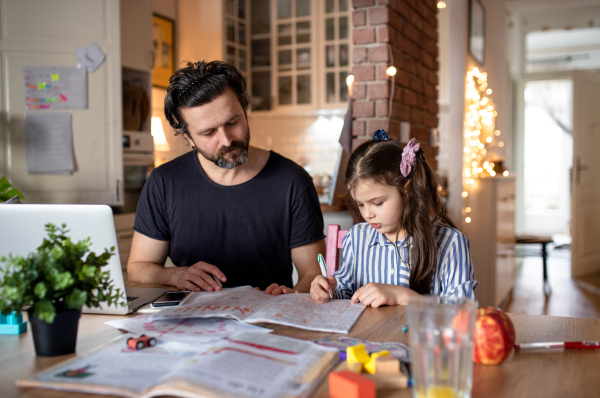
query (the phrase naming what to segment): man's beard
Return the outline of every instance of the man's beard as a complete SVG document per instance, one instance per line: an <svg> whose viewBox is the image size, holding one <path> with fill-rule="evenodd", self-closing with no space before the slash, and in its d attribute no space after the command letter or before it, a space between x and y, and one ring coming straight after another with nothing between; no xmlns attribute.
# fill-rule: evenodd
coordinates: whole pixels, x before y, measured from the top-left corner
<svg viewBox="0 0 600 398"><path fill-rule="evenodd" d="M219 148L215 155L213 156L205 152L196 145L196 151L200 153L205 158L221 168L228 169L232 169L241 165L244 164L247 159L248 155L249 142L250 138L249 127L248 127L245 135L243 141L232 141L230 146ZM230 155L226 154L233 149L238 149ZM225 156L231 157L227 160Z"/></svg>

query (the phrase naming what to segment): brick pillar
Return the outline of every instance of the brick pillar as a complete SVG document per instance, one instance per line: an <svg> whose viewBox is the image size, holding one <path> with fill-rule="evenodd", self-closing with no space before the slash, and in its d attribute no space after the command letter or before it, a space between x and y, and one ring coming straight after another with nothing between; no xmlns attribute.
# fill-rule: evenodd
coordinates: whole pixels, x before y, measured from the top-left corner
<svg viewBox="0 0 600 398"><path fill-rule="evenodd" d="M430 167L435 171L437 167L437 148L432 147L430 141L430 130L438 126L437 79L438 64L437 31L437 0L353 0L354 11L353 16L353 73L355 78L353 116L353 148L370 138L375 130L382 128L387 129L391 138L400 141L400 126L402 121L410 124L410 138L414 138L421 144ZM388 113L392 79L386 75L386 70L391 64L388 43L392 48L393 63L397 70L394 89L391 116L388 128Z"/></svg>

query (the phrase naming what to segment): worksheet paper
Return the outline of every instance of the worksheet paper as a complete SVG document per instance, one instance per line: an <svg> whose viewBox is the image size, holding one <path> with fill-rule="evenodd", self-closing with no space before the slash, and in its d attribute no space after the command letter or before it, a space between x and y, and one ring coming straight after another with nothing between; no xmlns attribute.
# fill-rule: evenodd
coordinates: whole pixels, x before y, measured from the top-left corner
<svg viewBox="0 0 600 398"><path fill-rule="evenodd" d="M310 330L347 334L365 309L364 305L359 303L353 304L348 300L331 300L326 303L318 303L311 299L310 294L295 293L276 296L268 295L249 286L230 288L217 292L202 292L192 293L183 306L162 309L158 312L150 314L151 319L196 318L219 317L232 317L243 322L252 323L262 322L280 324Z"/></svg>
<svg viewBox="0 0 600 398"><path fill-rule="evenodd" d="M18 380L17 385L23 387L36 387L134 397L148 397L168 395L186 397L245 397L250 398L307 397L319 382L338 361L337 351L316 345L306 341L262 333L242 332L214 344L185 344L181 342L159 340L157 345L139 350L128 348L125 341L132 335L125 335L94 351L72 359L40 373L27 380Z"/></svg>
<svg viewBox="0 0 600 398"><path fill-rule="evenodd" d="M109 326L140 335L144 334L158 339L183 341L197 343L215 342L221 339L229 337L242 331L252 331L260 333L270 333L272 330L244 323L234 319L212 318L186 318L154 320L150 319L150 315L143 315L132 318L121 318L105 322Z"/></svg>
<svg viewBox="0 0 600 398"><path fill-rule="evenodd" d="M71 117L71 113L26 113L25 118L25 129L26 139L25 145L27 170L28 174L71 174L74 170L73 141L72 136Z"/></svg>

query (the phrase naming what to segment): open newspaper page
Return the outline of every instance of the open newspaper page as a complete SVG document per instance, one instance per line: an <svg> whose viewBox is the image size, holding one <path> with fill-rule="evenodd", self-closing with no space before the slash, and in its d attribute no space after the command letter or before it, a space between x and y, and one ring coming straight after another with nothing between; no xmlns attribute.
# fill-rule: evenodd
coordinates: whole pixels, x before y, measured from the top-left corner
<svg viewBox="0 0 600 398"><path fill-rule="evenodd" d="M120 318L105 322L109 326L127 331L131 333L142 334L164 340L173 340L186 341L190 343L211 343L243 331L250 331L266 333L272 332L272 330L241 322L235 319L215 318L178 318L154 320L150 319L150 315L146 314L131 318Z"/></svg>
<svg viewBox="0 0 600 398"><path fill-rule="evenodd" d="M55 366L37 374L30 379L17 381L17 385L23 387L38 387L62 390L114 395L137 398L150 389L167 373L180 364L199 355L209 349L212 345L202 344L185 344L178 342L158 340L158 345L138 350L127 347L127 338L136 336L126 334L96 349Z"/></svg>
<svg viewBox="0 0 600 398"><path fill-rule="evenodd" d="M326 303L320 303L313 301L309 294L288 294L279 296L278 300L269 302L258 311L245 319L245 322L252 323L265 322L285 325L310 330L347 334L365 309L364 305L359 303L353 304L348 300L331 300Z"/></svg>
<svg viewBox="0 0 600 398"><path fill-rule="evenodd" d="M312 300L309 294L288 294L276 296L272 296L248 286L240 287L224 289L219 292L205 292L193 293L184 305L177 307L164 309L150 315L149 319L197 318L216 317L233 317L243 322L254 323L262 322L280 324L311 330L347 334L366 307L362 303L351 304L350 300L331 300L326 303L318 303Z"/></svg>
<svg viewBox="0 0 600 398"><path fill-rule="evenodd" d="M213 344L190 344L185 342L160 340L156 346L137 350L127 347L126 340L132 335L125 335L91 352L77 357L37 374L28 380L18 380L17 385L23 387L34 387L141 398L168 395L183 397L232 397L265 398L286 396L299 398L308 396L320 380L337 362L338 354L330 348L322 347L309 342L285 337L253 332L242 332Z"/></svg>
<svg viewBox="0 0 600 398"><path fill-rule="evenodd" d="M226 288L217 292L193 292L185 302L179 306L166 308L150 314L150 319L196 318L225 317L233 318L243 321L249 316L256 312L267 303L280 297L265 294L264 291L260 291L249 286L243 286L234 288Z"/></svg>
<svg viewBox="0 0 600 398"><path fill-rule="evenodd" d="M250 332L243 332L220 342L202 355L189 361L163 380L158 388L153 389L153 394L166 395L173 395L193 397L195 392L200 392L205 396L231 398L236 397L251 398L308 397L319 382L338 362L338 355L337 351L319 346L306 341L281 336Z"/></svg>

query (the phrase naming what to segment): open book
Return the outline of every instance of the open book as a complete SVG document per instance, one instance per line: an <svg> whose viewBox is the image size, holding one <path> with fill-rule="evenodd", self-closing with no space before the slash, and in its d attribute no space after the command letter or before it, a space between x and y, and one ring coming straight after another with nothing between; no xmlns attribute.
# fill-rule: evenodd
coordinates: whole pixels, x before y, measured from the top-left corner
<svg viewBox="0 0 600 398"><path fill-rule="evenodd" d="M39 373L27 380L18 380L17 385L21 387L34 387L141 398L169 395L180 397L246 397L250 398L307 397L319 382L338 361L338 352L306 341L262 333L242 332L212 345L192 344L162 340L156 346L137 350L127 347L126 341L130 334L122 336L86 354L79 356Z"/></svg>
<svg viewBox="0 0 600 398"><path fill-rule="evenodd" d="M310 294L288 294L276 296L268 295L249 286L224 289L219 292L204 292L192 293L188 298L185 303L177 307L166 308L151 314L150 319L195 318L220 317L232 317L246 323L257 323L262 322L280 324L310 330L347 334L360 316L365 306L359 303L353 304L348 300L331 300L326 303L318 303L311 299Z"/></svg>

